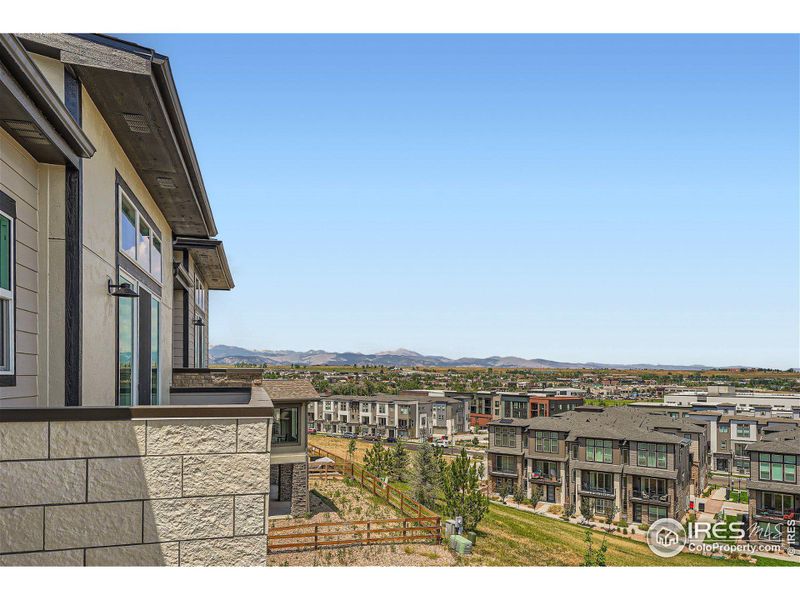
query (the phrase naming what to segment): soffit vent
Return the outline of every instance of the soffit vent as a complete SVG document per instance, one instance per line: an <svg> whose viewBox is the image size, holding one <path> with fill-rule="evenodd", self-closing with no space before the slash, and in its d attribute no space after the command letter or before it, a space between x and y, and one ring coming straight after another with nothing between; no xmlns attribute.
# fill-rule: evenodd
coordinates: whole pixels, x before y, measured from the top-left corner
<svg viewBox="0 0 800 600"><path fill-rule="evenodd" d="M51 142L47 139L43 134L36 124L27 121L11 120L5 120L4 123L19 137L32 144L47 145Z"/></svg>
<svg viewBox="0 0 800 600"><path fill-rule="evenodd" d="M162 188L167 189L176 189L176 186L174 182L171 178L163 177L157 177L156 180L157 184Z"/></svg>
<svg viewBox="0 0 800 600"><path fill-rule="evenodd" d="M148 134L152 132L147 121L144 115L135 113L122 113L122 116L129 128L132 132L142 134Z"/></svg>

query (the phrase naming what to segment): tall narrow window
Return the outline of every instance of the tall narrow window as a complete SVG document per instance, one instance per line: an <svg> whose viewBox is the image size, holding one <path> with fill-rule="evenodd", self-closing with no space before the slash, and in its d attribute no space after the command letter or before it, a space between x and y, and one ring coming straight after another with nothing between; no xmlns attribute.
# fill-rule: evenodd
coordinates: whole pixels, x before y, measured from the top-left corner
<svg viewBox="0 0 800 600"><path fill-rule="evenodd" d="M160 331L160 302L155 298L151 298L151 336L150 340L151 348L151 397L150 401L153 406L159 404L159 386L160 382L159 377L159 363L160 359L159 355L160 343L159 337Z"/></svg>
<svg viewBox="0 0 800 600"><path fill-rule="evenodd" d="M137 220L137 214L131 203L127 199L123 194L121 201L120 228L120 250L135 260L136 258L136 242Z"/></svg>
<svg viewBox="0 0 800 600"><path fill-rule="evenodd" d="M119 298L118 308L119 312L118 327L118 355L119 381L118 404L122 406L130 406L136 404L136 368L136 333L137 329L136 316L136 298ZM128 283L135 287L134 282L120 275L119 283Z"/></svg>
<svg viewBox="0 0 800 600"><path fill-rule="evenodd" d="M135 202L120 187L119 192L119 251L134 261L142 270L150 275L158 282L162 283L162 263L163 259L162 242L157 231L152 225L152 221L145 217L136 206Z"/></svg>
<svg viewBox="0 0 800 600"><path fill-rule="evenodd" d="M14 375L14 370L14 221L12 214L0 212L0 375Z"/></svg>
<svg viewBox="0 0 800 600"><path fill-rule="evenodd" d="M151 251L151 260L150 271L157 281L161 282L162 276L162 259L161 240L154 236Z"/></svg>
<svg viewBox="0 0 800 600"><path fill-rule="evenodd" d="M151 234L149 226L140 217L139 222L139 234L137 240L138 249L137 250L137 259L139 263L144 269L149 271L150 267L150 256Z"/></svg>

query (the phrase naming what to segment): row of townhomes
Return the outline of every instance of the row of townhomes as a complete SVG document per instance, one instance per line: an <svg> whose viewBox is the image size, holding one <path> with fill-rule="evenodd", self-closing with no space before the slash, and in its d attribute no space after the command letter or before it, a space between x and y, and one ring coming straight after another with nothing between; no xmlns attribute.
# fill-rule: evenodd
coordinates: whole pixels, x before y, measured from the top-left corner
<svg viewBox="0 0 800 600"><path fill-rule="evenodd" d="M544 502L580 507L585 501L596 515L614 514L614 520L623 518L630 522L647 523L666 517L681 519L690 507L690 496L705 487L705 458L706 440L704 427L688 421L622 407L600 409L588 406L552 417L516 418L500 418L489 423L488 473L491 491L510 484L524 489L529 498L537 485Z"/></svg>
<svg viewBox="0 0 800 600"><path fill-rule="evenodd" d="M469 430L468 409L468 400L462 398L411 394L393 395L382 394L373 396L328 396L308 405L308 424L311 429L323 433L350 434L389 439L425 439L435 436L449 436Z"/></svg>
<svg viewBox="0 0 800 600"><path fill-rule="evenodd" d="M258 381L258 373L236 379L208 368L209 290L230 290L234 284L167 58L152 50L104 35L4 35L0 35L0 565L266 565L267 517L272 513L303 513L308 506L306 432L307 403L319 398L307 382Z"/></svg>
<svg viewBox="0 0 800 600"><path fill-rule="evenodd" d="M764 435L781 429L790 430L800 425L800 395L770 392L743 392L732 386L709 386L705 391L684 391L666 394L662 403L639 402L628 405L648 412L659 411L673 417L682 416L707 426L709 450L707 456L709 473L746 479L751 472L748 448L750 444L761 440Z"/></svg>
<svg viewBox="0 0 800 600"><path fill-rule="evenodd" d="M782 540L800 550L800 537L795 524L791 532L787 522L800 520L800 487L797 471L800 460L800 428L787 429L766 433L761 440L748 446L750 458L750 472L748 484L749 496L749 515L757 537L766 540Z"/></svg>

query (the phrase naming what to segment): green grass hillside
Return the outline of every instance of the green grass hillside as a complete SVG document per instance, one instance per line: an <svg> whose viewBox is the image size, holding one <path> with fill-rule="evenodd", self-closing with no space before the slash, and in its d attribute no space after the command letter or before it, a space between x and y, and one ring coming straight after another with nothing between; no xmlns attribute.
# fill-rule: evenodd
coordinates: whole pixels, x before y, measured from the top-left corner
<svg viewBox="0 0 800 600"><path fill-rule="evenodd" d="M464 558L464 564L494 566L567 566L582 565L585 546L584 540L585 528L559 520L528 513L512 508L492 504L488 513L477 529L479 536L472 555ZM607 561L608 566L751 566L748 562L735 560L722 560L686 553L667 559L656 557L644 543L611 535L607 537L608 546ZM594 534L594 547L598 549L604 531L595 529Z"/></svg>

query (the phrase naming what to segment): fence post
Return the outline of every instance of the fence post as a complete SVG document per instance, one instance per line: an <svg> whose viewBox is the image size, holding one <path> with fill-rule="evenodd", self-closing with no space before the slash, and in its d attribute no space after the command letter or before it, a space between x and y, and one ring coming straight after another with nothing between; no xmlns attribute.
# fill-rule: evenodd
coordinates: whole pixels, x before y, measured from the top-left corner
<svg viewBox="0 0 800 600"><path fill-rule="evenodd" d="M405 516L404 499L405 496L402 492L400 495L400 509L401 513Z"/></svg>
<svg viewBox="0 0 800 600"><path fill-rule="evenodd" d="M441 526L440 521L441 521L440 517L437 517L435 521L436 529L436 543L439 544L441 543Z"/></svg>
<svg viewBox="0 0 800 600"><path fill-rule="evenodd" d="M370 523L368 520L367 525L367 540L369 543L370 537L371 521Z"/></svg>
<svg viewBox="0 0 800 600"><path fill-rule="evenodd" d="M407 524L408 520L404 518L403 523L403 536L404 540L406 538L407 530Z"/></svg>
<svg viewBox="0 0 800 600"><path fill-rule="evenodd" d="M318 525L315 525L314 530L314 546L315 552L318 548Z"/></svg>

